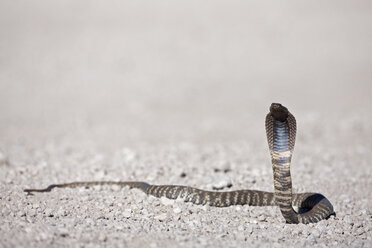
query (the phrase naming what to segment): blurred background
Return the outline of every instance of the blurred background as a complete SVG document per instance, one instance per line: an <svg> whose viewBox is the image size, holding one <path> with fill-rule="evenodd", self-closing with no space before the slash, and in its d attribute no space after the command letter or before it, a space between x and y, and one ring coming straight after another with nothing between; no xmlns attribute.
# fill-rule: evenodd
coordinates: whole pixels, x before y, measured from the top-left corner
<svg viewBox="0 0 372 248"><path fill-rule="evenodd" d="M264 136L263 122L271 102L281 102L303 121L330 116L357 115L364 114L370 116L372 85L372 1L244 1L228 0L198 1L194 0L180 1L169 0L149 1L96 0L24 1L0 1L0 134L3 142L15 142L39 139L50 140L71 136L76 140L90 139L101 144L123 144L131 142L208 142L236 140L248 140L255 132L262 140Z"/></svg>

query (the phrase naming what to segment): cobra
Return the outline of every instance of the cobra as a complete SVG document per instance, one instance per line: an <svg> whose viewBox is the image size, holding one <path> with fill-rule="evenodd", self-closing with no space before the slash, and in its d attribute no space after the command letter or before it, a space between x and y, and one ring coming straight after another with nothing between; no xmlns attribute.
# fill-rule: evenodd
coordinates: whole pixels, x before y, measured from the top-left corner
<svg viewBox="0 0 372 248"><path fill-rule="evenodd" d="M118 185L124 187L136 188L141 190L147 194L157 197L165 197L171 199L181 198L186 202L191 202L195 204L208 205L215 207L226 207L234 205L269 206L278 206L283 216L287 223L315 223L335 214L331 203L326 197L318 193L292 193L292 183L290 171L291 160L295 144L296 134L296 119L284 106L278 103L273 103L270 107L270 112L267 114L265 123L267 139L272 162L274 181L274 192L270 192L254 190L216 191L209 191L182 185L152 185L145 182L135 181L136 182L124 181L99 181L77 182L50 185L46 188L42 189L25 189L24 191L31 195L34 192L49 192L55 188L62 188L87 187L97 185ZM294 210L293 206L298 206L298 213Z"/></svg>

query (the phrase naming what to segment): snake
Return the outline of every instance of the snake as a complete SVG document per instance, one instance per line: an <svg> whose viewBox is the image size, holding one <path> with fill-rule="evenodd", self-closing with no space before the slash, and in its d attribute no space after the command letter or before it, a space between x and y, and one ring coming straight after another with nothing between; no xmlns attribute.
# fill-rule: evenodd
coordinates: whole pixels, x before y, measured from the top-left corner
<svg viewBox="0 0 372 248"><path fill-rule="evenodd" d="M213 191L204 190L188 186L176 185L153 185L140 181L83 181L50 185L42 189L24 189L24 191L31 195L35 192L49 192L55 188L64 188L87 187L99 185L118 185L122 187L136 188L147 194L160 198L165 197L169 199L181 199L186 202L191 202L198 205L208 205L214 207L226 207L236 205L265 206L278 206L282 215L287 223L292 224L304 223L302 224L315 223L328 218L335 214L333 206L327 198L321 194L317 193L292 193L292 183L290 170L291 160L295 144L296 134L296 118L289 112L287 108L279 103L272 103L266 116L265 124L267 139L271 157L274 182L274 192L270 192L255 190ZM297 206L298 210L297 212L293 206Z"/></svg>

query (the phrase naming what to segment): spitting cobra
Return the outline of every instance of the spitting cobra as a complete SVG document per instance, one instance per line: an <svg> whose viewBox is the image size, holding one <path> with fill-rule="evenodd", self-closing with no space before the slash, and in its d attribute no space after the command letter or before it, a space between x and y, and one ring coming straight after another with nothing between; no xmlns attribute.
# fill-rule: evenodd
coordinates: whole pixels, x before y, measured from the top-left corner
<svg viewBox="0 0 372 248"><path fill-rule="evenodd" d="M291 157L294 149L296 134L296 118L289 112L287 108L278 103L273 103L270 107L270 112L267 114L265 123L266 129L267 139L271 155L274 179L274 193L254 190L239 190L223 192L219 191L208 191L186 186L176 185L151 185L145 182L113 181L102 181L76 182L60 184L53 184L43 189L25 189L24 191L31 195L34 192L50 192L53 188L80 187L86 187L98 185L118 185L123 187L136 188L141 190L147 194L157 197L165 197L171 199L181 198L186 202L190 202L201 205L209 205L215 207L226 207L234 205L271 206L279 206L281 212L287 223L315 223L321 220L325 219L334 214L333 206L327 198L318 193L304 193L292 194L292 182L290 172ZM299 210L297 213L292 206L297 206Z"/></svg>

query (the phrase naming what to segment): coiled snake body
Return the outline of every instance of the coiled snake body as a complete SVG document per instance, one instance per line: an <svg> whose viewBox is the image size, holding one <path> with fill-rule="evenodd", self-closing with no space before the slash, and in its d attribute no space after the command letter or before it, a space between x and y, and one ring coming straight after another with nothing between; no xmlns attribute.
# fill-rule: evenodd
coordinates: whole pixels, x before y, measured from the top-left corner
<svg viewBox="0 0 372 248"><path fill-rule="evenodd" d="M294 117L285 107L278 103L273 103L270 108L270 112L266 115L266 129L267 139L271 155L273 168L275 193L252 190L240 190L224 192L218 191L208 191L186 186L172 185L151 185L145 182L126 182L104 181L76 182L61 184L53 184L44 189L25 189L24 191L30 194L33 192L49 192L54 188L58 188L101 185L111 185L128 186L131 188L137 188L150 195L157 197L165 197L172 199L183 198L185 202L191 202L195 204L208 205L216 207L225 207L233 205L272 206L279 206L281 212L287 223L314 223L327 218L334 213L333 207L327 198L320 194L316 193L308 193L292 194L292 184L290 172L290 166L292 154L295 145L296 129L296 121ZM293 205L299 208L298 214L293 208Z"/></svg>

